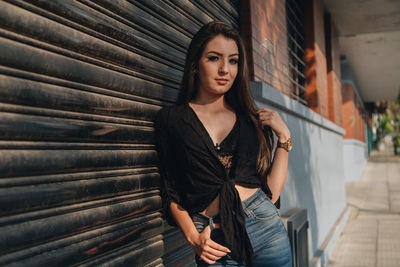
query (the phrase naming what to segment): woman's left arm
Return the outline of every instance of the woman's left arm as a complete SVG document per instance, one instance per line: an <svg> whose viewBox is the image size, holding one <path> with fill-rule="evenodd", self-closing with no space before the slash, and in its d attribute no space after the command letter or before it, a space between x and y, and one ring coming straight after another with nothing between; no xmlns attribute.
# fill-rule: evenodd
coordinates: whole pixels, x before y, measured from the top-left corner
<svg viewBox="0 0 400 267"><path fill-rule="evenodd" d="M271 170L269 175L267 179L268 186L272 193L272 198L271 200L274 204L278 199L285 183L287 175L289 152L282 148L277 147L272 164ZM279 115L276 111L265 108L257 110L259 117L259 121L263 126L267 125L270 126L278 138L279 142L286 142L290 137L290 132L288 128Z"/></svg>

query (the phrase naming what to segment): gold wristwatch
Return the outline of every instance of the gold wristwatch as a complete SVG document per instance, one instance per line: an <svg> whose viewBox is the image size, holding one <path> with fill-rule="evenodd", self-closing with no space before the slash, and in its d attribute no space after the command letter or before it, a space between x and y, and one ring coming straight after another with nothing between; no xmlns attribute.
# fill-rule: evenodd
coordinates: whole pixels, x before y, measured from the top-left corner
<svg viewBox="0 0 400 267"><path fill-rule="evenodd" d="M288 153L292 148L293 142L291 138L290 139L289 137L287 141L282 143L278 140L277 147L279 147L284 148Z"/></svg>

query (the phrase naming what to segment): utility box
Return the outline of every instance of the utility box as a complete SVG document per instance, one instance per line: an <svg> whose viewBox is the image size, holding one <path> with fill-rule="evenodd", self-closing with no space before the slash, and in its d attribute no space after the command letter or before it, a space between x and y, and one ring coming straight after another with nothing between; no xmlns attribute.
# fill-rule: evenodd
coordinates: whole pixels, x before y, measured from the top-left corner
<svg viewBox="0 0 400 267"><path fill-rule="evenodd" d="M307 230L309 226L307 214L307 209L293 208L281 216L287 230L292 250L293 267L309 267L308 250L308 235Z"/></svg>

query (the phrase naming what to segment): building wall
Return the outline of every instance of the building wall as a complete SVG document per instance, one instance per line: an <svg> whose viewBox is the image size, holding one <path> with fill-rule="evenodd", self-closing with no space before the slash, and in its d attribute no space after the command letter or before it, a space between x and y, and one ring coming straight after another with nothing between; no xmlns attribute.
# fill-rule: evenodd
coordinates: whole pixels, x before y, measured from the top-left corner
<svg viewBox="0 0 400 267"><path fill-rule="evenodd" d="M306 98L308 103L308 107L320 114L325 118L329 118L328 99L328 90L327 67L325 44L324 17L322 0L305 0L305 6L306 54L306 67L307 69L306 74L307 78L306 87Z"/></svg>
<svg viewBox="0 0 400 267"><path fill-rule="evenodd" d="M368 148L366 143L360 141L355 139L343 139L343 149L344 155L343 153L344 169L344 177L346 182L351 181L358 181L360 177L367 162L368 152Z"/></svg>
<svg viewBox="0 0 400 267"><path fill-rule="evenodd" d="M305 9L306 75L306 99L308 107L340 126L342 122L340 67L340 57L338 33L329 16L324 16L323 0L305 0ZM285 1L272 0L268 1L254 0L241 1L241 30L247 49L250 73L252 81L263 81L285 94L290 96L291 92L289 76L289 58L287 46L288 38L286 28L286 14Z"/></svg>
<svg viewBox="0 0 400 267"><path fill-rule="evenodd" d="M289 95L290 93L290 84L288 78L289 73L288 64L287 34L286 29L286 16L285 1L279 0L271 0L269 1L257 0L242 1L242 11L241 24L242 34L247 48L251 79L254 81L264 81L283 93Z"/></svg>
<svg viewBox="0 0 400 267"><path fill-rule="evenodd" d="M324 15L323 0L305 0L305 20L306 66L306 93L307 107L290 98L290 86L288 69L289 63L285 11L285 1L267 1L250 0L242 2L241 31L248 49L249 67L251 74L253 92L259 107L266 107L277 110L289 127L295 145L289 156L289 169L286 183L281 196L281 215L293 208L307 208L310 226L309 231L309 257L315 262L324 262L320 258L329 258L329 248L334 241L329 233L333 228L340 229L333 226L339 218L344 218L343 214L346 204L344 180L344 163L343 159L344 151L342 120L342 92L338 33L329 16Z"/></svg>
<svg viewBox="0 0 400 267"><path fill-rule="evenodd" d="M343 127L346 131L343 142L344 146L344 150L343 159L345 164L344 169L345 181L358 181L368 160L368 143L366 139L366 123L363 118L364 111L359 98L356 92L356 88L353 82L344 80L346 81L342 81L342 113Z"/></svg>
<svg viewBox="0 0 400 267"><path fill-rule="evenodd" d="M328 105L329 119L338 125L342 126L342 109L341 107L342 103L341 86L340 75L341 77L340 68L340 55L339 40L338 33L332 20L330 14L325 14L325 28L327 63L328 94Z"/></svg>
<svg viewBox="0 0 400 267"><path fill-rule="evenodd" d="M364 112L359 99L355 91L356 90L354 84L350 82L343 82L342 89L342 114L343 126L346 131L344 138L347 139L353 139L358 140L365 143L365 123L363 117Z"/></svg>

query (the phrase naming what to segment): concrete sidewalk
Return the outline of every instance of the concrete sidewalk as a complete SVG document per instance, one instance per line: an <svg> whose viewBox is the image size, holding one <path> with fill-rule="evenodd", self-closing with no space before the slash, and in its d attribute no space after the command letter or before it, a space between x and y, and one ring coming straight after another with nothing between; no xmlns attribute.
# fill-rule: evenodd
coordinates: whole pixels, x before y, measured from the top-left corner
<svg viewBox="0 0 400 267"><path fill-rule="evenodd" d="M332 267L343 267L374 266L378 267L393 266L400 267L400 156L393 156L393 150L387 150L383 152L373 151L367 164L359 181L355 182L350 182L346 184L347 203L350 207L351 211L350 215L341 235L334 248L327 266Z"/></svg>

